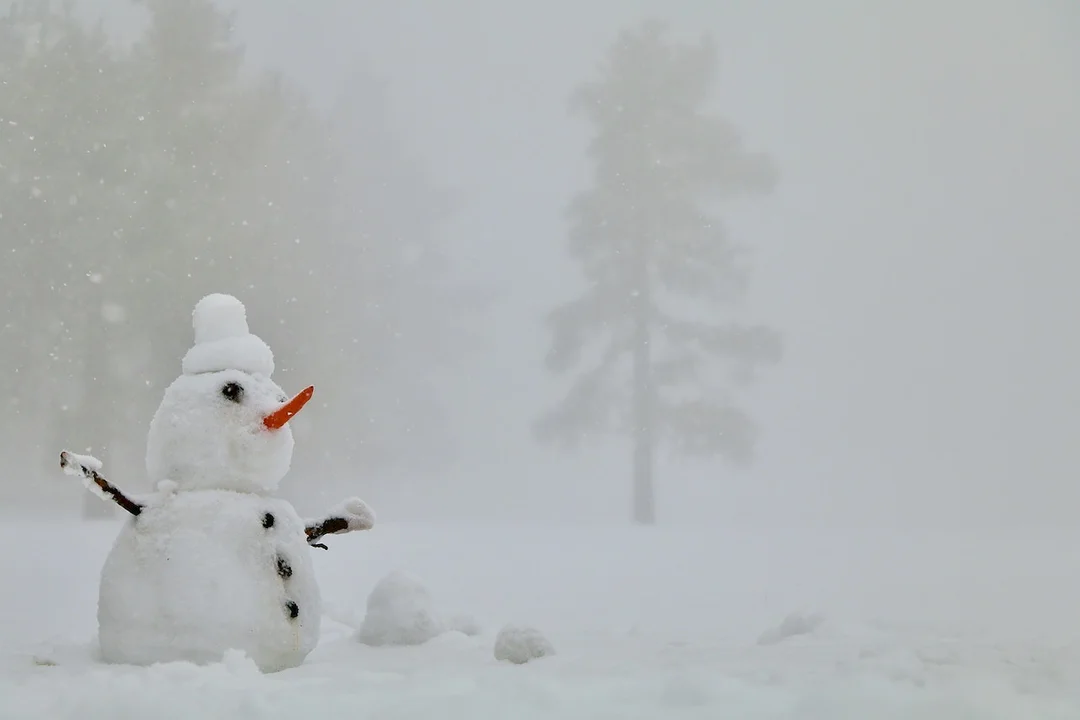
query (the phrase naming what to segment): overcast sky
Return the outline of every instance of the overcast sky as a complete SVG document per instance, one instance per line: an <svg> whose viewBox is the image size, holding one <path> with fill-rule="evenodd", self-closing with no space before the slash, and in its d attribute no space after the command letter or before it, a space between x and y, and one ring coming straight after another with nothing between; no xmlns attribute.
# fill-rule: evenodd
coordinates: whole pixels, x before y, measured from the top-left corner
<svg viewBox="0 0 1080 720"><path fill-rule="evenodd" d="M327 101L360 59L389 82L401 133L439 181L458 190L465 204L444 231L465 279L495 290L499 303L484 319L489 348L447 388L461 449L460 466L433 480L417 508L456 496L534 516L623 520L628 510L628 449L616 444L578 456L561 456L533 446L528 423L559 389L541 371L544 311L576 290L575 269L564 259L563 207L589 176L582 152L588 129L565 109L570 90L591 74L620 27L655 13L682 35L710 31L719 42L723 66L714 106L736 120L751 148L772 152L783 175L775 195L734 206L726 219L739 239L754 248L755 270L747 316L782 330L788 349L783 365L764 374L748 400L764 429L758 464L741 473L716 465L663 464L657 487L661 521L840 524L1069 523L1080 506L1080 346L1076 227L1080 212L1080 7L1066 0L776 0L554 1L441 0L346 1L233 0L251 59L283 68Z"/></svg>

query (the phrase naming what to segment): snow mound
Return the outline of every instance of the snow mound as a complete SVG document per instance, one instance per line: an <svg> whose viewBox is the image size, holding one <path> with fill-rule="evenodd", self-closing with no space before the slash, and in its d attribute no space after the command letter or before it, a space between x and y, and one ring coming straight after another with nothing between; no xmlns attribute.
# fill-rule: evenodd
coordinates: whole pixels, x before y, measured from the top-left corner
<svg viewBox="0 0 1080 720"><path fill-rule="evenodd" d="M373 646L396 645L420 645L452 629L468 635L479 634L479 626L468 616L456 616L447 621L438 613L429 591L420 579L404 571L394 571L380 580L368 597L366 614L356 638L362 643Z"/></svg>
<svg viewBox="0 0 1080 720"><path fill-rule="evenodd" d="M824 622L824 616L818 613L805 614L797 612L793 612L786 616L780 624L764 631L757 640L757 645L773 645L793 637L814 634Z"/></svg>
<svg viewBox="0 0 1080 720"><path fill-rule="evenodd" d="M460 613L449 616L445 623L448 631L457 632L469 637L475 637L481 634L482 628L475 618L469 615Z"/></svg>
<svg viewBox="0 0 1080 720"><path fill-rule="evenodd" d="M536 659L555 654L554 647L539 631L531 627L512 625L506 625L498 632L494 646L494 656L496 660L518 664L523 664Z"/></svg>

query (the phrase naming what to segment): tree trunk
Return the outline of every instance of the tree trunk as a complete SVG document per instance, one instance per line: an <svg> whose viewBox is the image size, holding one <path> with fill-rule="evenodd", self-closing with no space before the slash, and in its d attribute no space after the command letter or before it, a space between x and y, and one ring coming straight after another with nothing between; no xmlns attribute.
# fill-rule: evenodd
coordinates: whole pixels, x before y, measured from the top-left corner
<svg viewBox="0 0 1080 720"><path fill-rule="evenodd" d="M633 420L634 424L633 441L633 497L632 518L635 523L643 525L655 524L655 501L653 484L655 435L654 419L655 405L654 399L655 391L651 375L651 355L649 317L650 297L647 284L647 266L645 262L645 254L642 250L640 262L639 285L636 289L634 313L633 361Z"/></svg>
<svg viewBox="0 0 1080 720"><path fill-rule="evenodd" d="M654 434L653 397L647 327L641 328L642 322L638 319L639 328L635 335L633 366L634 397L633 474L633 521L638 524L651 525L655 523L655 504L653 483L655 438Z"/></svg>

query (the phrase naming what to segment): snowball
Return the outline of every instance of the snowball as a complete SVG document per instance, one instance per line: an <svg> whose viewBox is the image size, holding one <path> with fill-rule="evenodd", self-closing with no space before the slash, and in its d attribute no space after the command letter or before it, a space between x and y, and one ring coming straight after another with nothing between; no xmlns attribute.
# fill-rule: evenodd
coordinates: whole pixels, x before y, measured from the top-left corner
<svg viewBox="0 0 1080 720"><path fill-rule="evenodd" d="M216 293L205 296L197 303L193 311L193 325L196 344L212 342L227 338L244 336L249 334L245 307L238 299L230 295Z"/></svg>
<svg viewBox="0 0 1080 720"><path fill-rule="evenodd" d="M233 296L222 294L210 294L201 299L193 311L193 324L196 344L183 356L182 371L189 375L235 369L252 374L272 375L274 370L273 354L268 345L257 336L250 333L243 304Z"/></svg>
<svg viewBox="0 0 1080 720"><path fill-rule="evenodd" d="M402 571L396 571L386 576L377 584L368 597L366 615L358 633L358 641L371 646L392 645L417 645L422 644L443 633L447 628L435 609L430 593L418 578Z"/></svg>
<svg viewBox="0 0 1080 720"><path fill-rule="evenodd" d="M556 654L554 648L548 640L536 629L529 627L513 625L505 625L496 636L494 647L494 656L496 660L519 664L523 664L536 659Z"/></svg>

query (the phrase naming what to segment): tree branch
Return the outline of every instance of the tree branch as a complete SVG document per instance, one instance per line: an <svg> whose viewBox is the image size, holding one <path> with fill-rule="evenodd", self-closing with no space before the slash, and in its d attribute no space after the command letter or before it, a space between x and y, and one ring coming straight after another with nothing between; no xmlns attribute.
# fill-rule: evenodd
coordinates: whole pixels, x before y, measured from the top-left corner
<svg viewBox="0 0 1080 720"><path fill-rule="evenodd" d="M540 441L559 443L570 448L576 447L582 438L590 432L605 432L611 424L611 417L619 405L619 393L611 387L611 374L615 364L628 347L618 336L613 335L597 365L580 373L573 382L560 403L542 414L533 424L533 432Z"/></svg>
<svg viewBox="0 0 1080 720"><path fill-rule="evenodd" d="M779 362L783 353L783 346L779 334L770 328L758 325L745 325L737 323L719 324L680 320L656 308L653 313L653 322L659 326L669 341L677 347L696 346L710 355L727 358L748 365L767 365Z"/></svg>

